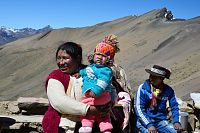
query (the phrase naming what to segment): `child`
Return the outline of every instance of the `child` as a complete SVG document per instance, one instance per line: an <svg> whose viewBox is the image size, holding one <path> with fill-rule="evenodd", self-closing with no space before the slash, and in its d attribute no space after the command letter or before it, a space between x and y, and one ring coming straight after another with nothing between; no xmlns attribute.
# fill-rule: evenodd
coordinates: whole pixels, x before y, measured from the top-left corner
<svg viewBox="0 0 200 133"><path fill-rule="evenodd" d="M109 60L114 58L115 53L115 49L110 45L106 43L102 42L96 46L96 47L94 51L93 63L80 71L80 75L81 75L83 79L83 83L82 92L84 94L82 102L91 105L104 105L111 101L111 94L110 96L111 88L112 76L113 76L111 68L108 65ZM79 130L80 133L88 133L92 132L92 128L94 121L97 121L99 125L101 133L102 132L107 133L111 133L112 127L113 129L110 118L110 114L108 113L107 115L102 117L103 116L97 115L95 116L91 115L81 116L81 120L82 126Z"/></svg>
<svg viewBox="0 0 200 133"><path fill-rule="evenodd" d="M114 57L113 59L109 61L109 65L111 68L113 72L113 79L112 84L115 88L118 94L118 99L117 104L118 104L122 105L123 109L123 112L122 112L116 108L114 108L112 109L115 116L116 116L123 131L123 132L127 132L124 130L131 130L127 127L129 127L129 121L131 113L131 95L133 98L132 90L130 84L127 79L127 76L124 69L121 66L114 63ZM116 52L120 52L118 37L114 34L110 34L106 36L105 36L103 40L103 42L104 42L114 47L114 48ZM123 117L119 117L118 113L123 113L124 115L124 117ZM123 122L122 119L122 118L123 118Z"/></svg>
<svg viewBox="0 0 200 133"><path fill-rule="evenodd" d="M182 130L181 124L180 121L180 112L177 100L175 94L174 90L168 85L163 82L165 78L169 79L171 74L170 70L158 65L154 65L151 69L145 69L146 72L149 73L149 77L144 83L140 85L137 91L135 101L135 111L138 119L137 122L137 126L142 133L154 133L160 132L165 133L176 133ZM168 101L172 112L173 120L173 124L168 122L167 117L167 113L166 104Z"/></svg>

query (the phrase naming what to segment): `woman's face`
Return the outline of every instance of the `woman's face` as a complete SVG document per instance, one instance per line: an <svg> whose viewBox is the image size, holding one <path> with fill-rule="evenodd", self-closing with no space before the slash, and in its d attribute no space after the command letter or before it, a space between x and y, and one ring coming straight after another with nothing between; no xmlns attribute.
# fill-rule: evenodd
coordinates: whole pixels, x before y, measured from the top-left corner
<svg viewBox="0 0 200 133"><path fill-rule="evenodd" d="M56 58L57 64L59 68L62 72L70 74L75 72L78 68L77 67L78 65L75 59L73 59L68 53L67 54L65 50L59 50Z"/></svg>
<svg viewBox="0 0 200 133"><path fill-rule="evenodd" d="M94 56L94 62L95 64L99 64L104 65L102 64L107 64L108 57L99 53L95 53Z"/></svg>
<svg viewBox="0 0 200 133"><path fill-rule="evenodd" d="M159 87L163 84L163 82L164 78L162 77L151 75L149 77L150 83L156 87L156 86Z"/></svg>

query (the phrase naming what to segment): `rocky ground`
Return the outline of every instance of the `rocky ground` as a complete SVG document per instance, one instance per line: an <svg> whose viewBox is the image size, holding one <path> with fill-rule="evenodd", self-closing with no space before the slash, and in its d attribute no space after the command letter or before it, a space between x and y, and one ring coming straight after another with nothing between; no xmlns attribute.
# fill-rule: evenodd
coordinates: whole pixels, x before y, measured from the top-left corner
<svg viewBox="0 0 200 133"><path fill-rule="evenodd" d="M6 101L0 102L0 107L1 105L0 112L0 126L2 129L2 133L42 133L43 131L41 126L41 122L43 117L44 112L47 110L48 106L48 100L43 98L24 97L20 97L17 101ZM187 126L187 129L188 133L195 132L200 132L200 107L199 105L200 101L193 100L187 101L183 101L179 98L180 109L181 107L181 112L186 112L183 114L181 114L185 117L184 114L188 113L188 122L186 126L183 122L183 127L186 128ZM169 116L170 118L170 114L169 112ZM198 96L200 95L199 93Z"/></svg>

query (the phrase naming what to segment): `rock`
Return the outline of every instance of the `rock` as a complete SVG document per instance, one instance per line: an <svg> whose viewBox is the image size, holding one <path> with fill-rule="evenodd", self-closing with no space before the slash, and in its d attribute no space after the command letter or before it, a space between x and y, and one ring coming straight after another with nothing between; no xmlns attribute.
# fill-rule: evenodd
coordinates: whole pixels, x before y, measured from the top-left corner
<svg viewBox="0 0 200 133"><path fill-rule="evenodd" d="M198 109L200 109L200 93L190 93L190 97L193 99L194 103L194 107Z"/></svg>
<svg viewBox="0 0 200 133"><path fill-rule="evenodd" d="M156 14L156 18L164 18L165 16L165 14L167 10L168 9L165 8L161 9L159 13Z"/></svg>
<svg viewBox="0 0 200 133"><path fill-rule="evenodd" d="M0 115L1 121L1 119L4 120L4 124L6 119L8 122L6 122L7 124L9 122L10 124L12 121L13 125L15 123L41 123L43 118L43 115L29 115L31 116L23 115Z"/></svg>
<svg viewBox="0 0 200 133"><path fill-rule="evenodd" d="M23 123L16 123L8 127L10 129L20 129L23 125Z"/></svg>
<svg viewBox="0 0 200 133"><path fill-rule="evenodd" d="M26 97L21 97L16 101L18 102L18 106L20 110L25 110L26 112L26 114L39 115L43 115L46 111L48 108L49 104L48 99L42 98Z"/></svg>
<svg viewBox="0 0 200 133"><path fill-rule="evenodd" d="M199 120L197 118L194 114L190 114L188 118L188 125L189 123L188 130L191 131L195 131L197 124L195 123Z"/></svg>
<svg viewBox="0 0 200 133"><path fill-rule="evenodd" d="M178 101L179 107L181 112L194 113L194 111L192 107L188 105L188 103L184 101L183 101L179 98L177 98L177 103Z"/></svg>
<svg viewBox="0 0 200 133"><path fill-rule="evenodd" d="M13 125L16 121L15 119L2 115L0 115L0 125L3 127L9 126Z"/></svg>
<svg viewBox="0 0 200 133"><path fill-rule="evenodd" d="M183 101L180 106L180 108L181 112L194 113L194 112L193 108L189 107L187 103L188 102Z"/></svg>
<svg viewBox="0 0 200 133"><path fill-rule="evenodd" d="M191 100L184 101L188 104L186 105L194 109L194 101L192 100Z"/></svg>
<svg viewBox="0 0 200 133"><path fill-rule="evenodd" d="M7 110L8 108L8 103L10 103L10 101L1 101L0 104L0 114L8 114L11 113Z"/></svg>
<svg viewBox="0 0 200 133"><path fill-rule="evenodd" d="M3 127L0 123L0 133L2 132Z"/></svg>
<svg viewBox="0 0 200 133"><path fill-rule="evenodd" d="M16 101L8 103L8 111L9 111L13 114L19 114L20 113L20 109L18 107L18 103Z"/></svg>

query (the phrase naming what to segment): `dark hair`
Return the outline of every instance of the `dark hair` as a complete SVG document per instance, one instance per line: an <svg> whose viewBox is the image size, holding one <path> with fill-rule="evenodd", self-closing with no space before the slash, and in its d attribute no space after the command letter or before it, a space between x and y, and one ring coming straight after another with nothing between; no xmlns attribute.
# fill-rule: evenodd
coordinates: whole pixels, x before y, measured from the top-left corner
<svg viewBox="0 0 200 133"><path fill-rule="evenodd" d="M82 49L81 45L73 42L66 42L62 44L58 47L56 54L56 59L59 51L59 50L63 50L67 52L66 53L70 55L73 59L78 59L81 61L79 62L81 65L82 59Z"/></svg>

